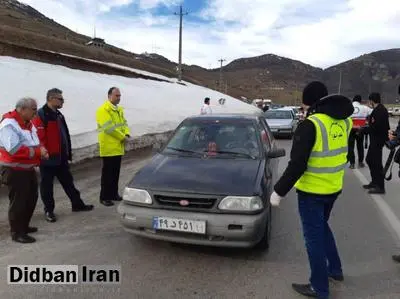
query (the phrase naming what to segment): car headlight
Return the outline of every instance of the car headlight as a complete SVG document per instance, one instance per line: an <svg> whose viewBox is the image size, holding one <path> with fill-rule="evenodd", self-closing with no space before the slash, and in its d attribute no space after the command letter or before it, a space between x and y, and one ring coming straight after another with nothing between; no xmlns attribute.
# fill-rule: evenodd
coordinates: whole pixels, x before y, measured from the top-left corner
<svg viewBox="0 0 400 299"><path fill-rule="evenodd" d="M132 188L127 187L124 189L123 196L123 200L125 201L137 203L148 204L152 204L152 199L149 193L145 190Z"/></svg>
<svg viewBox="0 0 400 299"><path fill-rule="evenodd" d="M263 204L261 198L257 196L250 197L232 196L226 196L220 203L218 207L218 208L222 210L239 211L255 211L260 210L263 208Z"/></svg>

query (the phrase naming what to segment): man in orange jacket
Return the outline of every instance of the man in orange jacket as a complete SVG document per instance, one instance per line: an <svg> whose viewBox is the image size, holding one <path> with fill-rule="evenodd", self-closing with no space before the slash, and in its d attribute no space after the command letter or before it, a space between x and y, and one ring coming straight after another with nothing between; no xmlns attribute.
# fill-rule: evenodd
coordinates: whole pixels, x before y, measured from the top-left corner
<svg viewBox="0 0 400 299"><path fill-rule="evenodd" d="M27 234L37 232L37 227L28 227L38 199L38 183L36 173L34 168L40 164L41 159L48 159L48 154L45 148L40 146L40 144L36 129L31 122L37 111L37 104L35 100L31 98L23 98L17 102L16 109L3 115L0 125L0 164L2 168L2 182L8 186L10 203L8 215L11 231L12 240L21 243L31 243L36 242L34 238Z"/></svg>

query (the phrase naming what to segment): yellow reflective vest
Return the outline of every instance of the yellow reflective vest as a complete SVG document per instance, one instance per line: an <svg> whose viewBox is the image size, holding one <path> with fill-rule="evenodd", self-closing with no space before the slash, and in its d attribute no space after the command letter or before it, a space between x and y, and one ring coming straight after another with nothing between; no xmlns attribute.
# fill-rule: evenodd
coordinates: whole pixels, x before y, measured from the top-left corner
<svg viewBox="0 0 400 299"><path fill-rule="evenodd" d="M96 116L97 125L100 156L101 157L124 155L125 151L125 141L126 135L130 135L129 127L125 118L123 108L119 106L114 106L108 99L104 104L97 109Z"/></svg>
<svg viewBox="0 0 400 299"><path fill-rule="evenodd" d="M314 194L327 195L336 193L342 190L344 175L344 170L347 164L348 140L352 124L351 118L340 120L334 119L327 115L318 113L307 117L314 125L316 129L316 139L308 161L307 169L300 179L296 182L295 187L301 191Z"/></svg>

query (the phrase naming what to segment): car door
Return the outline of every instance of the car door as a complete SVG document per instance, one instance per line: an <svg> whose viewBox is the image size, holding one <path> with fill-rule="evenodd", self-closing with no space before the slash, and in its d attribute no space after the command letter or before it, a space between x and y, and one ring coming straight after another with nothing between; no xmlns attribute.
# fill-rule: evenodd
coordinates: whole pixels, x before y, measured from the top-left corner
<svg viewBox="0 0 400 299"><path fill-rule="evenodd" d="M273 174L274 164L276 159L271 159L267 158L268 153L271 149L274 141L273 136L270 131L270 130L265 121L264 118L259 118L257 124L259 129L261 133L261 137L262 146L264 151L265 159L264 172L264 176L263 180L265 184L264 183L263 190L264 196L269 197L273 186L273 181L274 179Z"/></svg>
<svg viewBox="0 0 400 299"><path fill-rule="evenodd" d="M268 173L269 180L271 184L271 189L273 185L277 181L278 169L278 165L279 159L269 159L267 158L268 163L266 164L266 168L268 168L265 173ZM276 141L268 125L268 124L264 118L260 118L260 123L262 127L267 133L269 137L268 140L268 144L266 144L266 148L268 151L272 149L276 149L277 147Z"/></svg>

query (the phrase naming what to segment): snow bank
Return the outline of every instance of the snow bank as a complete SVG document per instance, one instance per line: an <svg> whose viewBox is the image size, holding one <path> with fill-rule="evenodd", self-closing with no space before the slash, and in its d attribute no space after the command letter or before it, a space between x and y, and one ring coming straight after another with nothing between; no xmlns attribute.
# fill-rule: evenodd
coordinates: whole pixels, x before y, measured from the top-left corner
<svg viewBox="0 0 400 299"><path fill-rule="evenodd" d="M61 66L4 56L0 56L0 87L2 91L0 103L0 113L14 109L16 100L27 95L38 99L39 106L44 104L47 90L54 87L63 90L65 101L62 111L66 118L72 137L72 144L76 160L97 156L97 139L95 113L97 108L107 99L107 91L112 86L119 87L122 95L121 104L125 109L125 113L134 139L128 147L135 148L152 144L157 140L165 138L165 133L174 129L186 117L199 114L200 109L206 96L210 97L213 113L255 113L259 112L258 108L218 92L186 82L186 86L179 84L101 74L73 69ZM226 100L223 106L219 105L217 100L223 96ZM158 77L159 75L147 73Z"/></svg>

